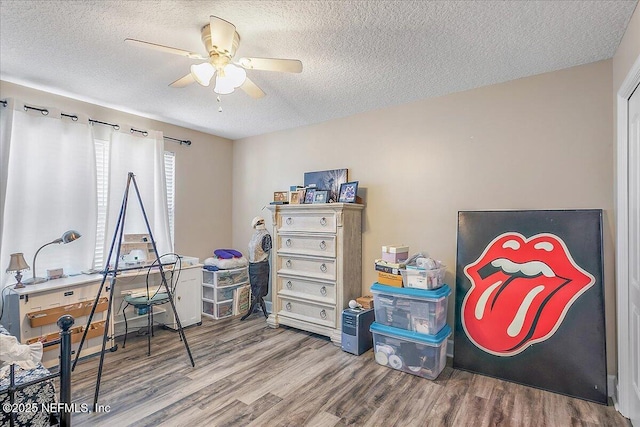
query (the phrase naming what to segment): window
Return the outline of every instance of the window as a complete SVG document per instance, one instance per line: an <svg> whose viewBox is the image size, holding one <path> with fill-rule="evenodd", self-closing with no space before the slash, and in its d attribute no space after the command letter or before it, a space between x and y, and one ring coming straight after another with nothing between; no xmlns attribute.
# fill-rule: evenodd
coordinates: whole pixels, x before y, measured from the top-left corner
<svg viewBox="0 0 640 427"><path fill-rule="evenodd" d="M104 241L107 239L112 239L113 236L106 236L108 212L109 178L109 142L105 140L94 139L96 158L97 213L96 243L94 255L94 269L101 270L105 265L107 255L106 251L110 248L111 241ZM165 151L164 156L164 163L166 179L166 185L167 207L168 212L171 241L174 242L175 188L175 153Z"/></svg>
<svg viewBox="0 0 640 427"><path fill-rule="evenodd" d="M96 160L96 175L97 197L97 215L96 242L93 265L95 269L100 269L104 267L106 254L105 253L106 224L108 209L108 198L109 190L108 186L109 182L108 175L109 153L109 146L108 141L102 140L94 139Z"/></svg>
<svg viewBox="0 0 640 427"><path fill-rule="evenodd" d="M170 235L171 241L175 246L174 232L175 210L175 153L166 151L164 153L164 161L165 171L166 187L167 205L169 221Z"/></svg>

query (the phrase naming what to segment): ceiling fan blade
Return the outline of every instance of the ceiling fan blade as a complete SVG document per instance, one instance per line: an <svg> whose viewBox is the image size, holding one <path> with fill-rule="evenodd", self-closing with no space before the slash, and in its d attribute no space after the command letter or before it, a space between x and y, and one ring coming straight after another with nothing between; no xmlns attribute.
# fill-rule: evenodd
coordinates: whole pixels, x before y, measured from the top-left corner
<svg viewBox="0 0 640 427"><path fill-rule="evenodd" d="M126 43L161 51L168 53L175 54L193 59L208 59L197 53L191 52L184 50L180 49L157 44L128 38L124 40Z"/></svg>
<svg viewBox="0 0 640 427"><path fill-rule="evenodd" d="M233 44L236 28L232 23L215 16L210 16L210 24L211 42L218 52L230 54L233 49Z"/></svg>
<svg viewBox="0 0 640 427"><path fill-rule="evenodd" d="M258 58L241 58L238 62L241 66L247 69L251 69L273 71L295 73L300 73L302 70L302 62L298 60L288 59Z"/></svg>
<svg viewBox="0 0 640 427"><path fill-rule="evenodd" d="M245 82L240 86L240 90L241 89L246 93L252 97L256 99L257 99L261 98L265 96L265 93L252 81L248 78L246 78Z"/></svg>
<svg viewBox="0 0 640 427"><path fill-rule="evenodd" d="M169 85L170 87L181 88L186 86L194 82L195 82L195 80L192 74L188 72L188 74L181 78L175 81Z"/></svg>

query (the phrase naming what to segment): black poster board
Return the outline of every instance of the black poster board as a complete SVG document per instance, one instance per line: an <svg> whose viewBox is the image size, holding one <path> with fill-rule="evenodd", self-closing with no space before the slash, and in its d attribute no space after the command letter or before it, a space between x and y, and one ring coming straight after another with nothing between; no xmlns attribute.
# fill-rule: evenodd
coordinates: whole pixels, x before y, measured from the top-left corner
<svg viewBox="0 0 640 427"><path fill-rule="evenodd" d="M459 211L458 220L454 354L454 367L566 395L606 404L607 396L602 237L602 210L537 210L533 211Z"/></svg>

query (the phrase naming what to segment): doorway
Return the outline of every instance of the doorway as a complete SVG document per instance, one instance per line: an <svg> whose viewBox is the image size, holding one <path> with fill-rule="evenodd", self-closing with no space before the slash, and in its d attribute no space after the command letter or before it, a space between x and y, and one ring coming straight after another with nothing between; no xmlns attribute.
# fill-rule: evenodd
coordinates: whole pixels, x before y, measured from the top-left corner
<svg viewBox="0 0 640 427"><path fill-rule="evenodd" d="M616 268L618 327L618 409L622 415L630 419L634 426L640 427L640 266L640 88L640 56L636 61L617 94L617 107L618 123L616 194L617 253Z"/></svg>

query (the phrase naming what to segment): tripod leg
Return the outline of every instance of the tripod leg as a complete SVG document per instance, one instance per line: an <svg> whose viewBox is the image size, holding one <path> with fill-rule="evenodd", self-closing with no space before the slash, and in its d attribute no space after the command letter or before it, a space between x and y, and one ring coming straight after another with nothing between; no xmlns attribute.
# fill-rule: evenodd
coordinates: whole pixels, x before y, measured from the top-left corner
<svg viewBox="0 0 640 427"><path fill-rule="evenodd" d="M129 174L130 179L133 183L146 226L153 248L156 259L158 261L160 276L161 274L162 283L168 295L169 299L175 318L178 329L192 366L195 367L195 363L187 341L186 336L182 327L174 301L172 292L167 284L167 280L157 248L144 206L137 185L135 178L131 172Z"/></svg>
<svg viewBox="0 0 640 427"><path fill-rule="evenodd" d="M97 404L98 397L103 365L104 361L104 356L105 350L109 329L108 324L109 326L108 320L105 324L105 327L103 337L102 347L100 357L95 393L94 398L94 408L96 408ZM107 319L111 318L112 305L114 293L115 284L116 280L114 275L111 280L109 303L107 311Z"/></svg>
<svg viewBox="0 0 640 427"><path fill-rule="evenodd" d="M79 359L81 351L83 347L91 323L103 289L106 278L106 273L105 273L95 299L90 313L87 321L87 325L84 329L83 335L78 348L76 354L71 370L73 371ZM106 326L109 318L107 316ZM111 301L108 302L111 304Z"/></svg>
<svg viewBox="0 0 640 427"><path fill-rule="evenodd" d="M124 218L126 214L126 209L130 184L133 174L129 173L119 215L117 220L114 234L106 261L108 263L111 259L117 240L118 244L116 255L114 274L114 281L118 268L118 261L120 254L120 250L124 226ZM103 272L103 278L90 314L88 318L87 324L80 342L73 365L71 370L74 370L77 363L88 332L101 294L108 274L108 266L105 266ZM109 299L108 303L110 310L113 300ZM108 324L110 318L109 315L106 319L106 324ZM105 330L107 329L105 325Z"/></svg>

